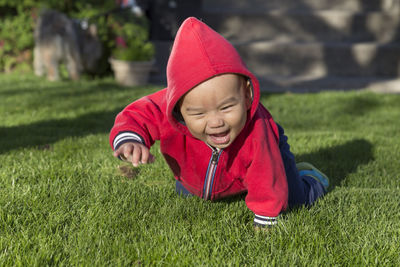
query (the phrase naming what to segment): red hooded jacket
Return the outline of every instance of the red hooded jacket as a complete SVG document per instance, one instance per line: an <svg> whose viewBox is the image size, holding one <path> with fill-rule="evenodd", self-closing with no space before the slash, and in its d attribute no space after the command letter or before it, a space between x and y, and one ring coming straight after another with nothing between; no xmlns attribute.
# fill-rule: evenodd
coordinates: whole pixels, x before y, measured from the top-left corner
<svg viewBox="0 0 400 267"><path fill-rule="evenodd" d="M246 67L237 52L231 44L221 36L202 22L194 18L188 18L184 22L177 33L168 63L167 72L167 88L140 99L127 106L122 112L118 114L110 134L110 143L114 150L124 143L133 141L141 142L149 148L156 140L160 140L161 151L177 180L193 194L203 198L213 200L241 193L247 192L246 201L247 207L256 214L255 222L264 221L274 221L275 217L287 207L288 197L288 190L285 171L279 148L279 136L277 126L269 112L259 101L260 93L258 80ZM193 137L184 123L178 120L174 112L174 108L180 98L191 89L202 82L210 78L225 73L236 73L250 78L253 89L253 102L247 118L246 124L242 131L230 146L218 151L213 149L205 143Z"/></svg>

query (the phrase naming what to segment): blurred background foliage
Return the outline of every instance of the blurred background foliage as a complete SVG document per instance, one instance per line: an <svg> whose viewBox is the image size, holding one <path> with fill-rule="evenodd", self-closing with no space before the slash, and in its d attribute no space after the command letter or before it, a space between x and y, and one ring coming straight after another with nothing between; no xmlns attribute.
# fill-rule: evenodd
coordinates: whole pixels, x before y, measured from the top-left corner
<svg viewBox="0 0 400 267"><path fill-rule="evenodd" d="M79 0L67 0L63 1L55 0L0 0L0 72L23 71L32 71L34 39L33 35L35 23L42 9L54 9L64 13L71 18L76 19L89 19L89 23L95 23L97 26L99 39L103 42L103 58L99 66L98 75L107 74L110 70L108 62L108 58L112 50L115 49L115 42L116 34L113 30L115 21L115 17L124 18L126 22L137 23L138 19L128 9L112 13L118 6L115 1ZM140 19L142 27L149 27L145 17Z"/></svg>

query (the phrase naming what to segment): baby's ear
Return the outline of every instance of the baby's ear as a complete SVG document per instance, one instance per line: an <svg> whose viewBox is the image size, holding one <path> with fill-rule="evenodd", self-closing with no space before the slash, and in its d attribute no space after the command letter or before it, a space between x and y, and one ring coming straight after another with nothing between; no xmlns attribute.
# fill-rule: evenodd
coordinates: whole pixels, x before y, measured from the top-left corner
<svg viewBox="0 0 400 267"><path fill-rule="evenodd" d="M248 111L251 108L253 100L253 89L251 83L249 79L247 79L245 83L245 91L246 107Z"/></svg>

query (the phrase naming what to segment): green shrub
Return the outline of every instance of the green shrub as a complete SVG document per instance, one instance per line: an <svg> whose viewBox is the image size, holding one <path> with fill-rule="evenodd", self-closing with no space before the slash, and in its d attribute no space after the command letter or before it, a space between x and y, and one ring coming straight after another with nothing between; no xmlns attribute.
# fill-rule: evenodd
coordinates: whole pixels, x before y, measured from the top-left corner
<svg viewBox="0 0 400 267"><path fill-rule="evenodd" d="M33 29L35 9L30 6L13 6L17 4L11 3L14 5L6 5L2 6L6 1L0 1L0 13L2 14L8 10L7 14L1 16L0 39L0 71L4 71L9 72L17 66L19 65L26 66L31 66L29 64L32 60L33 36L32 31Z"/></svg>
<svg viewBox="0 0 400 267"><path fill-rule="evenodd" d="M114 1L103 1L89 0L85 1L69 0L65 1L53 0L0 0L0 72L7 72L19 69L30 70L32 65L34 41L33 34L35 23L41 9L46 8L54 9L64 13L71 18L84 19L89 19L89 23L96 23L98 30L98 35L103 44L104 51L103 59L99 65L99 73L103 74L110 70L107 61L111 53L116 47L115 37L122 34L115 26L119 23L124 34L130 31L138 36L136 40L130 44L134 49L124 57L147 58L154 53L154 49L152 45L148 43L138 49L142 40L147 40L148 36L148 25L145 18L136 18L128 12L113 14L106 13L116 7Z"/></svg>
<svg viewBox="0 0 400 267"><path fill-rule="evenodd" d="M146 61L151 60L154 56L154 45L149 40L148 22L144 17L138 18L133 17L129 19L129 17L121 20L121 17L117 16L109 16L108 23L113 38L111 40L109 48L112 50L112 57L119 60L136 61Z"/></svg>

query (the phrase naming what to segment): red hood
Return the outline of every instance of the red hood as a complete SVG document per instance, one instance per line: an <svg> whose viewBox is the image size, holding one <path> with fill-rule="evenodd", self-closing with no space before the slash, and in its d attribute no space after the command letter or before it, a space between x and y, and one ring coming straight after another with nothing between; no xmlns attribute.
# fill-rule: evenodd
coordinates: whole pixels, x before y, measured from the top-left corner
<svg viewBox="0 0 400 267"><path fill-rule="evenodd" d="M202 22L192 17L185 20L178 31L175 39L169 59L167 69L167 114L169 122L176 128L186 134L189 134L187 127L177 121L173 114L174 108L180 98L191 89L202 82L215 76L226 73L234 73L241 74L250 78L253 86L253 101L249 117L253 117L258 105L260 96L259 83L255 76L249 71L233 46L219 34Z"/></svg>

